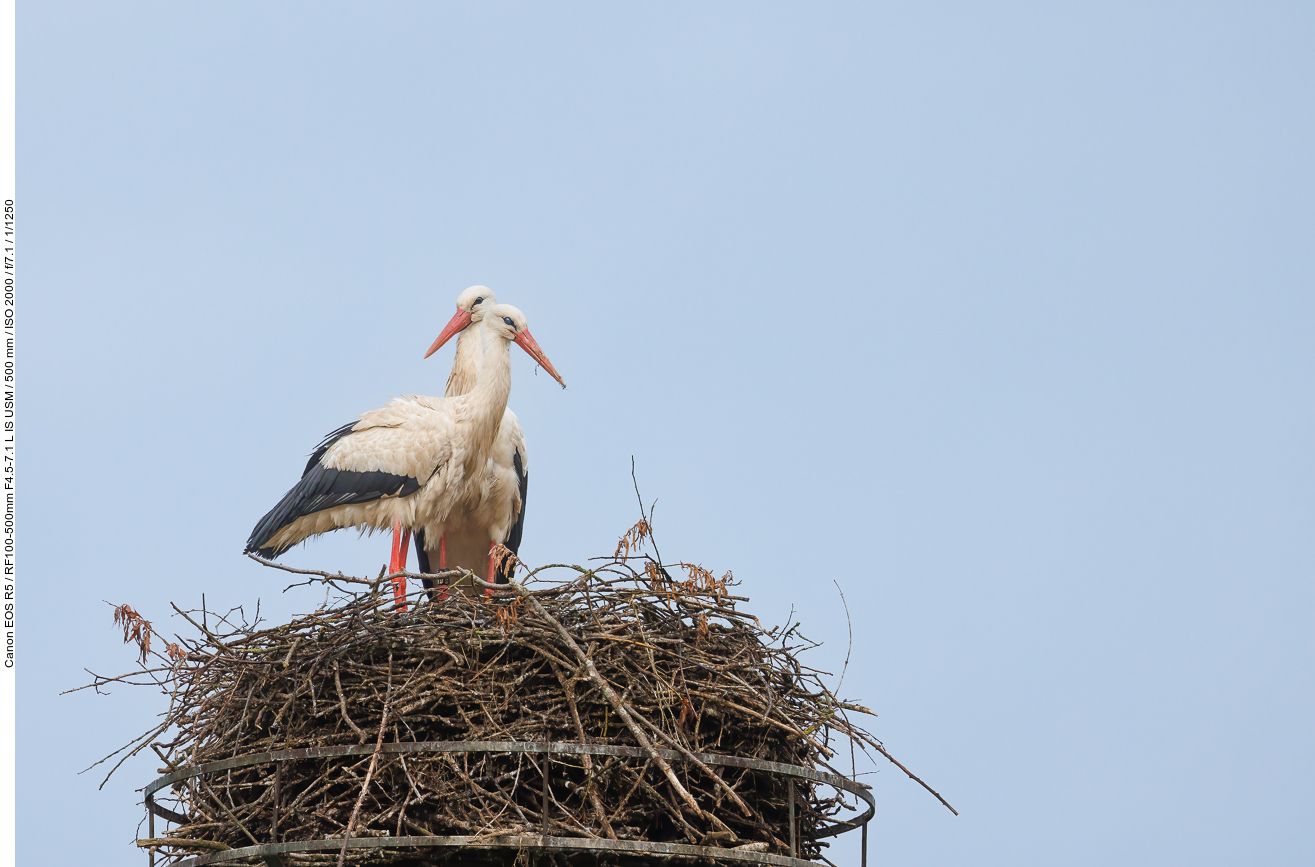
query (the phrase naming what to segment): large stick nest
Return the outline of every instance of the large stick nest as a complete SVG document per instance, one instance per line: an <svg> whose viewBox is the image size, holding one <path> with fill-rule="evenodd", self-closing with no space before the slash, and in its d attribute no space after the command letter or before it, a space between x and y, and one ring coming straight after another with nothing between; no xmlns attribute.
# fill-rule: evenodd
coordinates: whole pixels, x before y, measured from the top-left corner
<svg viewBox="0 0 1315 867"><path fill-rule="evenodd" d="M125 748L129 755L150 745L170 770L274 750L368 743L368 754L283 762L276 823L274 769L271 763L190 778L156 794L157 801L186 820L146 841L167 863L193 855L271 842L377 836L534 834L686 843L788 854L788 779L767 772L662 760L652 749L741 756L825 770L839 747L848 766L853 744L886 752L872 736L849 721L847 711L869 712L837 698L797 654L808 643L790 628L767 629L738 609L733 582L693 566L669 567L631 552L647 530L642 521L608 562L597 568L546 566L530 579L566 571L570 580L533 591L531 581L476 598L454 592L443 600L416 594L405 612L395 605L386 583L319 573L317 578L342 591L313 613L269 629L240 615L178 610L196 633L152 650L150 625L125 605L115 610L128 638L137 640L149 679L168 694L170 705L160 724ZM479 752L388 754L378 744L427 741L554 741L639 747L647 757L535 755ZM851 807L830 787L798 781L795 788L801 858L818 857L825 845L809 834ZM440 863L452 850L348 850L343 853L284 856L284 863ZM515 851L479 855L510 865ZM144 682L139 675L96 682ZM546 766L549 809L543 810Z"/></svg>

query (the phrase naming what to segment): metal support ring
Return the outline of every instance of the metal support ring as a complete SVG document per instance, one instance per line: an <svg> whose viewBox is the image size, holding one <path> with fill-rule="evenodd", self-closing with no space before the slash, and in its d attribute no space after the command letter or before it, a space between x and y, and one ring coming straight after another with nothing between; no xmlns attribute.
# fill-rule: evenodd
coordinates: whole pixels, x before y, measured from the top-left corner
<svg viewBox="0 0 1315 867"><path fill-rule="evenodd" d="M803 867L815 863L798 859L791 820L791 857L763 853L677 843L520 835L497 836L369 837L347 840L347 849L422 847L527 848L605 851L710 858L779 867ZM281 764L286 761L374 754L376 748L367 743L271 751L180 768L151 782L143 791L148 812L181 824L186 818L155 802L154 794L164 787L193 777L270 763L276 764L276 785L281 782ZM799 766L744 757L704 753L690 753L704 764L748 769L788 776L792 808L794 779L804 779L850 793L867 804L867 809L859 817L825 826L810 836L818 840L861 827L864 832L864 862L866 858L866 826L875 814L875 801L868 788L844 777ZM563 742L442 741L383 744L378 751L384 754L447 753L478 752L618 756L649 759L650 751L628 746ZM275 843L221 851L177 863L174 867L199 867L253 857L276 859L281 854L342 849L342 839ZM652 751L668 761L687 762L690 757L676 750L656 749Z"/></svg>

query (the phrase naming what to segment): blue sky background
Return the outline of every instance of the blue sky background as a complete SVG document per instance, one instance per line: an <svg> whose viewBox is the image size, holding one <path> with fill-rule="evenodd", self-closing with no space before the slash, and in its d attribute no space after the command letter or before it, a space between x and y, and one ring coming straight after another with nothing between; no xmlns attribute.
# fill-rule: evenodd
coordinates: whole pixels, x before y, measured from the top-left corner
<svg viewBox="0 0 1315 867"><path fill-rule="evenodd" d="M435 3L21 3L18 68L21 563L20 862L145 865L132 843L154 760L133 761L104 788L79 770L145 728L162 705L145 690L57 697L97 671L130 668L104 601L130 603L169 628L168 604L254 605L279 618L319 601L239 555L251 526L292 483L319 436L399 392L441 394L452 353L421 360L463 287L481 282L518 307L570 388L563 392L518 352L511 404L528 432L531 481L523 557L536 564L606 554L637 517L629 473L632 454L666 555L734 571L761 618L781 622L793 606L821 667L838 671L846 650L841 584L854 619L853 656L842 692L877 709L872 731L962 811L956 819L890 765L875 766L874 864L1294 864L1312 852L1312 360L1315 259L1315 10L1303 3L442 4ZM289 563L374 574L387 559L387 540L340 533L295 551Z"/></svg>

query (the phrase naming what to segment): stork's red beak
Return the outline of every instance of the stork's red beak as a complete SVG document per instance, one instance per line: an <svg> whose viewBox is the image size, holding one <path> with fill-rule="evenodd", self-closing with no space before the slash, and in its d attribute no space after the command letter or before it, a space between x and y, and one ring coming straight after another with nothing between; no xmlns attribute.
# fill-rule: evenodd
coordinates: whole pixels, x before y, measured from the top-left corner
<svg viewBox="0 0 1315 867"><path fill-rule="evenodd" d="M535 340L527 329L515 335L514 341L533 358L564 388L566 387L564 382Z"/></svg>
<svg viewBox="0 0 1315 867"><path fill-rule="evenodd" d="M471 321L471 313L465 310L459 309L425 354L425 358L429 357L445 344L449 340L469 325Z"/></svg>

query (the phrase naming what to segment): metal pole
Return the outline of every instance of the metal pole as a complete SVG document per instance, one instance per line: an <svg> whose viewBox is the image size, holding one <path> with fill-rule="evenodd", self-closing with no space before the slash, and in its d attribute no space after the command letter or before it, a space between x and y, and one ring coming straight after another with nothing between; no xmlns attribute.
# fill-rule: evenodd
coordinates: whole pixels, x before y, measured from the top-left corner
<svg viewBox="0 0 1315 867"><path fill-rule="evenodd" d="M542 776L543 776L542 785L541 832L544 837L547 837L549 833L549 776L550 756L549 752L544 754Z"/></svg>
<svg viewBox="0 0 1315 867"><path fill-rule="evenodd" d="M796 833L795 810L795 789L793 779L788 781L789 803L788 812L790 848L792 857L798 857L798 850Z"/></svg>
<svg viewBox="0 0 1315 867"><path fill-rule="evenodd" d="M278 830L279 812L281 792L281 781L283 762L276 760L275 763L276 771L275 775L271 830L271 842L275 843L279 843Z"/></svg>
<svg viewBox="0 0 1315 867"><path fill-rule="evenodd" d="M149 801L148 803L148 835L151 839L155 839L154 818L154 811L150 809ZM151 846L148 850L150 867L154 867L155 861L155 848Z"/></svg>
<svg viewBox="0 0 1315 867"><path fill-rule="evenodd" d="M862 826L862 845L861 867L867 867L867 852L868 830L868 824L865 822Z"/></svg>

